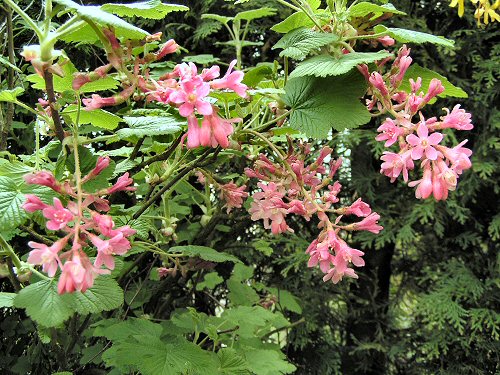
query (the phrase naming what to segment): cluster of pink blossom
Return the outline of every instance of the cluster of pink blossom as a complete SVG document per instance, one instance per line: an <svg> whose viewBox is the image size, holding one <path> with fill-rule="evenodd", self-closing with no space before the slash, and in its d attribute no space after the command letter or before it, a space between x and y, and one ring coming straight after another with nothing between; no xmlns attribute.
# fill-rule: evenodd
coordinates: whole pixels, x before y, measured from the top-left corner
<svg viewBox="0 0 500 375"><path fill-rule="evenodd" d="M409 171L415 168L415 161L420 161L420 165L423 170L423 178L407 183L412 187L416 186L416 197L425 199L432 195L437 200L445 200L448 196L448 192L456 189L457 179L463 172L471 167L470 157L472 153L470 149L463 147L467 140L451 148L441 144L445 136L438 131L443 129L472 130L471 115L456 105L451 111L445 108L446 114L438 120L436 117L424 118L421 109L439 94L443 93L445 89L440 80L435 78L431 80L426 92L422 91L422 80L419 76L416 80L410 79L411 93L399 89L412 60L409 54L411 50L403 46L388 72L384 76L378 71L370 73L366 64L358 67L369 83L369 92L371 99L367 100L368 109L391 114L394 118L387 118L377 130L381 133L375 139L384 142L384 147L390 147L397 143L399 149L397 153L390 151L384 151L382 158L381 173L391 178L392 183L401 173L405 182L409 181ZM388 61L387 59L378 63L378 69L381 71Z"/></svg>
<svg viewBox="0 0 500 375"><path fill-rule="evenodd" d="M299 152L290 151L283 159L281 163L276 163L261 154L255 162L253 169L246 169L247 176L260 179L257 185L261 190L252 195L253 200L250 210L252 220L263 220L265 229L271 229L273 234L294 231L287 223L288 216L295 214L310 220L315 214L319 221L318 227L321 231L317 238L311 243L306 252L310 256L308 267L319 265L321 270L325 274L323 281L331 280L335 283L339 282L343 276L358 278L350 263L358 267L363 266L362 251L349 247L345 240L347 232L364 230L376 233L383 229L378 223L380 216L371 210L368 204L359 199L347 207L334 207L340 200L339 196L342 186L338 181L333 182L334 176L341 164L341 159L331 159L327 168L324 160L331 155L332 149L326 146L322 149L318 158L314 163L306 165L305 159L310 153L310 145L300 145ZM347 216L355 216L363 219L353 223L342 224L341 220ZM334 221L329 215L336 215Z"/></svg>
<svg viewBox="0 0 500 375"><path fill-rule="evenodd" d="M113 186L101 190L93 194L82 192L80 197L74 186L67 181L59 183L51 172L41 171L24 176L26 183L47 186L68 199L66 208L58 197L53 199L53 205L48 205L35 195L27 194L23 208L28 212L40 211L47 220L46 225L48 230L65 232L67 234L49 246L43 243L31 242L27 243L33 250L29 253L28 262L35 265L42 265L42 269L52 278L59 267L62 271L58 284L58 293L72 292L76 290L83 292L93 285L95 278L100 274L106 274L115 268L114 255L124 255L131 247L128 237L137 232L128 225L116 228L113 219L110 215L99 213L110 211L109 202L102 197L119 191L134 191L133 182L127 173L121 176ZM82 179L82 183L93 179L109 166L110 161L109 157L99 157L95 168ZM97 255L93 264L83 249L92 245L97 249ZM64 249L71 241L70 249Z"/></svg>
<svg viewBox="0 0 500 375"><path fill-rule="evenodd" d="M148 53L142 59L132 54L130 45L122 47L113 32L108 29L102 29L109 42L107 49L108 59L110 63L98 68L90 73L78 73L73 79L73 87L76 91L83 85L106 76L112 67L127 75L126 84L121 92L111 97L104 98L97 94L93 94L91 98L82 99L85 109L90 110L121 104L133 95L138 88L148 100L168 104L179 109L179 114L187 119L188 128L187 135L187 148L194 148L202 146L227 148L230 144L228 137L234 132L232 123L241 122L241 118L225 119L218 115L219 109L207 98L212 90L231 90L241 97L246 99L248 87L242 83L244 75L243 71L233 71L236 60L231 62L225 75L219 78L221 69L216 65L208 69L203 69L199 74L196 66L193 62L177 64L171 73L166 74L157 80L150 79L147 64L154 61L159 61L167 55L176 52L179 46L171 39L164 44L157 53ZM150 37L157 41L161 36L161 32ZM127 69L129 65L133 66L132 70ZM203 116L200 120L197 115Z"/></svg>
<svg viewBox="0 0 500 375"><path fill-rule="evenodd" d="M243 121L239 118L223 119L217 114L218 108L207 100L211 90L217 90L226 89L231 90L243 98L247 98L247 86L242 83L244 74L240 71L232 71L237 61L233 60L223 78L218 78L220 74L220 67L215 65L208 69L203 69L199 75L195 64L191 63L178 64L171 73L166 74L157 81L152 81L155 87L151 89L146 86L142 87L147 93L148 100L164 103L177 107L181 116L186 117L188 122L187 143L188 148L195 148L201 146L216 147L220 145L223 149L229 146L229 137L233 132L233 123ZM203 116L200 128L200 120L195 114Z"/></svg>

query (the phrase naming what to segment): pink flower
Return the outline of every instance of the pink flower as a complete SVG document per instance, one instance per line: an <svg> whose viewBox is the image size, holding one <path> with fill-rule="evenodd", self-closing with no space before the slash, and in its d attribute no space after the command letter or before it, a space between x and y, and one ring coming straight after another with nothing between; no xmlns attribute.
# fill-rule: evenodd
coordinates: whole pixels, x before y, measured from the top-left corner
<svg viewBox="0 0 500 375"><path fill-rule="evenodd" d="M337 181L332 185L328 185L328 187L329 191L324 194L324 199L328 202L333 204L339 202L339 198L337 197L340 192L342 187L340 183Z"/></svg>
<svg viewBox="0 0 500 375"><path fill-rule="evenodd" d="M100 156L99 156L97 161L96 163L96 167L88 174L92 176L96 176L98 175L105 169L109 166L110 162L110 158L107 156L104 157Z"/></svg>
<svg viewBox="0 0 500 375"><path fill-rule="evenodd" d="M196 109L199 114L206 115L211 115L213 110L211 104L203 100L209 93L210 89L210 85L206 83L199 77L194 77L189 80L182 81L179 90L175 91L170 94L169 100L177 104L181 104L179 108L179 112L181 116L188 117L192 115Z"/></svg>
<svg viewBox="0 0 500 375"><path fill-rule="evenodd" d="M229 140L228 138L234 131L232 123L243 121L239 118L229 119L224 119L220 117L215 112L211 115L207 116L203 118L199 136L199 141L202 146L207 146L216 147L219 145L223 148L229 147Z"/></svg>
<svg viewBox="0 0 500 375"><path fill-rule="evenodd" d="M245 192L246 188L245 184L239 188L235 183L231 182L226 184L219 184L220 194L220 198L226 202L225 206L228 214L234 208L242 208L243 200L247 198L249 193Z"/></svg>
<svg viewBox="0 0 500 375"><path fill-rule="evenodd" d="M358 279L358 275L355 273L354 269L346 267L343 271L344 272L340 272L338 268L334 267L329 270L327 274L323 277L323 281L326 282L330 280L330 278L334 285L335 284L342 280L343 276L346 276L351 278Z"/></svg>
<svg viewBox="0 0 500 375"><path fill-rule="evenodd" d="M220 76L220 70L219 66L215 65L208 69L203 69L200 75L204 81L210 81Z"/></svg>
<svg viewBox="0 0 500 375"><path fill-rule="evenodd" d="M91 241L97 249L98 253L94 263L95 267L99 268L104 264L108 269L113 270L115 265L114 259L113 255L122 255L126 253L131 247L130 242L124 237L122 233L119 233L112 238L108 240L104 240L92 234L88 234Z"/></svg>
<svg viewBox="0 0 500 375"><path fill-rule="evenodd" d="M39 185L46 186L56 191L60 191L60 187L54 176L51 172L45 171L41 171L33 173L27 174L24 177L25 182L28 184L35 184Z"/></svg>
<svg viewBox="0 0 500 375"><path fill-rule="evenodd" d="M393 45L395 44L395 40L387 35L382 37L377 38L377 39L384 47L388 47Z"/></svg>
<svg viewBox="0 0 500 375"><path fill-rule="evenodd" d="M263 218L265 229L271 229L273 234L278 234L287 231L294 232L286 223L285 219L288 207L282 199L284 195L278 188L276 184L271 182L267 185L260 183L257 185L264 191L255 193L253 196L253 201L248 213L251 213L251 219L255 221Z"/></svg>
<svg viewBox="0 0 500 375"><path fill-rule="evenodd" d="M387 118L381 126L376 130L383 133L378 135L375 139L378 141L386 141L384 145L385 147L389 147L395 143L398 139L398 137L404 135L404 129L397 126L395 122L391 118Z"/></svg>
<svg viewBox="0 0 500 375"><path fill-rule="evenodd" d="M361 198L359 198L349 207L346 208L345 215L348 215L353 214L359 217L364 217L368 216L371 212L371 209L369 205L361 200Z"/></svg>
<svg viewBox="0 0 500 375"><path fill-rule="evenodd" d="M445 108L447 115L441 118L441 128L453 128L459 130L470 130L474 128L471 122L471 114L460 108L459 104L454 107L450 113L449 109Z"/></svg>
<svg viewBox="0 0 500 375"><path fill-rule="evenodd" d="M364 230L377 234L384 228L382 226L378 225L377 221L380 219L380 215L374 212L373 212L361 221L357 223L353 224L354 229L357 230Z"/></svg>
<svg viewBox="0 0 500 375"><path fill-rule="evenodd" d="M31 213L39 210L43 210L44 208L49 207L48 205L42 202L40 198L32 194L27 194L25 195L26 201L22 206L24 210Z"/></svg>
<svg viewBox="0 0 500 375"><path fill-rule="evenodd" d="M64 247L66 245L68 237L64 237L53 244L49 248L47 245L31 241L27 243L33 250L29 254L27 261L28 263L36 265L41 265L44 272L48 274L49 277L53 277L58 269L58 265L61 264L58 254Z"/></svg>
<svg viewBox="0 0 500 375"><path fill-rule="evenodd" d="M431 166L427 164L424 168L423 179L411 182L407 185L411 187L417 186L415 193L416 199L426 199L431 195L433 191L432 176L432 172L430 167Z"/></svg>
<svg viewBox="0 0 500 375"><path fill-rule="evenodd" d="M92 110L99 109L106 106L112 106L116 104L117 104L116 96L104 98L97 94L92 94L91 99L86 98L82 99L82 103L83 103L85 107L84 109L89 111Z"/></svg>
<svg viewBox="0 0 500 375"><path fill-rule="evenodd" d="M133 178L129 178L129 174L127 171L125 174L118 178L117 182L111 187L107 189L107 193L110 194L120 191L135 191L136 189L134 186L128 186L134 183Z"/></svg>
<svg viewBox="0 0 500 375"><path fill-rule="evenodd" d="M72 221L74 218L73 214L67 209L63 206L61 202L58 198L53 198L54 206L48 206L42 210L43 216L49 220L46 224L47 228L51 230L59 230L65 227L67 223Z"/></svg>
<svg viewBox="0 0 500 375"><path fill-rule="evenodd" d="M424 98L424 102L428 102L438 95L445 91L444 87L439 79L433 78L430 83L428 91Z"/></svg>
<svg viewBox="0 0 500 375"><path fill-rule="evenodd" d="M381 173L391 178L391 182L394 182L399 175L403 173L404 182L408 182L408 170L412 170L414 167L413 161L410 156L412 152L406 152L399 154L385 151L380 159L384 161L381 166Z"/></svg>
<svg viewBox="0 0 500 375"><path fill-rule="evenodd" d="M378 72L374 72L369 76L369 81L372 85L374 87L384 96L388 95L388 90L383 78Z"/></svg>
<svg viewBox="0 0 500 375"><path fill-rule="evenodd" d="M244 73L241 71L232 71L237 61L233 60L230 64L227 72L222 78L211 81L211 87L215 89L229 89L233 91L241 97L246 99L248 87L240 82L244 79Z"/></svg>
<svg viewBox="0 0 500 375"><path fill-rule="evenodd" d="M412 159L417 160L421 159L424 153L426 157L430 160L436 160L438 156L438 152L433 146L438 145L441 141L443 139L443 135L440 133L434 133L428 136L428 129L424 121L420 121L417 131L418 136L411 134L406 137L407 142L413 147L411 155Z"/></svg>
<svg viewBox="0 0 500 375"><path fill-rule="evenodd" d="M58 284L58 293L61 294L68 292L69 293L76 291L84 292L93 285L95 279L99 272L91 264L87 257L81 258L79 254L74 254L71 261L66 261L62 268L62 272Z"/></svg>
<svg viewBox="0 0 500 375"><path fill-rule="evenodd" d="M171 54L176 52L179 46L178 45L173 39L169 39L161 48L159 52L157 53L156 57L157 61L161 59L168 54Z"/></svg>
<svg viewBox="0 0 500 375"><path fill-rule="evenodd" d="M111 233L114 226L115 225L111 216L107 215L103 215L95 213L92 217L95 224L96 225L98 230L104 235L108 237L112 237Z"/></svg>

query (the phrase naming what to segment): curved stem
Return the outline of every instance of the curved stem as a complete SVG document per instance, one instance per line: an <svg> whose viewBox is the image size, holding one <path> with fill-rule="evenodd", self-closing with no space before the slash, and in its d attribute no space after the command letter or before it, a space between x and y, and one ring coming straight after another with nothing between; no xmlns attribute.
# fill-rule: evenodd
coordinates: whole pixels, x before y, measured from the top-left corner
<svg viewBox="0 0 500 375"><path fill-rule="evenodd" d="M27 23L29 27L33 29L37 35L40 41L44 38L44 34L41 29L37 26L33 19L26 14L13 0L4 0L6 4L19 15Z"/></svg>

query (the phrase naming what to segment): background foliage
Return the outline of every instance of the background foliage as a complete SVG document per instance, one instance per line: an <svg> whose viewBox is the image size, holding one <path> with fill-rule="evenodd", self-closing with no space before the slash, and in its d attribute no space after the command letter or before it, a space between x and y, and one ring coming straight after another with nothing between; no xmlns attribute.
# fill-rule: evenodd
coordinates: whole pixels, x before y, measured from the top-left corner
<svg viewBox="0 0 500 375"><path fill-rule="evenodd" d="M433 1L401 1L393 3L409 17L392 19L393 25L446 36L457 41L455 50L428 44L413 47L413 57L419 65L437 71L470 94L460 103L473 114L474 127L469 140L474 151L473 171L464 175L456 192L445 202L416 201L410 188L392 185L378 172L380 148L374 140L376 123L341 133L334 139L338 152L351 159L350 167L343 172L343 184L351 197L363 196L382 217L385 230L378 236L358 237L359 247L366 250L366 264L358 281L335 285L323 283L315 272L305 268L304 250L314 235L314 223L294 222L295 236L272 237L251 223L249 218L218 211L205 228L188 226L179 230L193 244L226 251L228 259L206 259L196 272L159 280L155 272L156 255L149 253L128 257L119 269L132 271L116 280L124 290L124 297L112 293L100 296L100 285L96 285L93 298L107 300L112 311L124 300L123 308L102 314L103 321L91 316L92 302L75 299L61 315L49 317L57 324L72 316L62 329L41 327L12 307L1 309L0 369L6 374L47 374L72 368L76 374L105 374L104 366L153 374L165 362L174 372L196 373L209 370L208 354L175 334L196 335L230 343L233 332L247 338L217 354L226 374L235 374L250 364L255 374L291 373L296 366L296 374L494 374L500 372L500 308L498 243L500 238L498 155L500 122L498 80L500 55L498 23L479 30L471 13L459 18L445 4ZM215 20L200 17L207 12L231 16L242 9L269 6L269 1L252 1L236 6L229 2L209 0L181 2L191 9L186 13L174 13L163 20L137 21L137 25L152 32L161 31L188 49L191 55L210 54L226 61L233 57L233 48L217 43L227 40L226 30ZM276 3L277 14L254 21L247 35L256 45L243 48L243 62L247 66L278 59L278 51L270 49L280 37L269 28L284 18L289 10ZM9 152L26 155L32 152L32 117L18 108ZM97 51L90 44L64 47L77 66L92 69L101 64ZM188 184L179 186L174 214L200 218L203 214L189 197L194 195ZM24 291L27 300L17 307L28 307L33 298L42 298L45 304L59 303L52 285L45 285L43 290ZM16 18L16 45L29 44L31 32ZM221 318L208 317L217 311L216 299L227 298L234 308ZM16 231L10 241L20 253L26 253L27 233ZM254 344L255 336L277 335L289 364L277 345ZM22 2L33 16L39 14L39 2ZM244 169L243 160L233 159L227 162L228 169ZM184 368L184 357L197 358L198 368ZM13 292L7 277L0 280L0 291ZM262 308L271 298L277 301L275 311ZM28 67L24 65L15 80L25 81ZM36 95L28 91L22 98L33 105ZM230 254L237 255L248 267L236 262L232 268ZM132 356L148 358L143 364L129 363ZM7 83L7 70L1 67L3 89ZM436 110L448 103L442 99L435 104ZM114 283L113 279L102 278L102 283ZM269 327L285 327L276 333ZM246 352L246 359L237 353ZM150 317L150 321L135 318Z"/></svg>

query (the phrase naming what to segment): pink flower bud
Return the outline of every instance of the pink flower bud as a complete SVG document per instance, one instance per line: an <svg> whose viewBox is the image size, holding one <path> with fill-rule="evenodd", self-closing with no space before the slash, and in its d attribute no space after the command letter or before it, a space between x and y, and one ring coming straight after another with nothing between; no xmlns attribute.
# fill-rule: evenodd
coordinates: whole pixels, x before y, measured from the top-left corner
<svg viewBox="0 0 500 375"><path fill-rule="evenodd" d="M127 171L125 174L118 178L117 182L111 187L107 189L107 193L110 194L120 191L135 191L136 189L134 186L128 186L134 183L133 178L129 178L129 174Z"/></svg>
<svg viewBox="0 0 500 375"><path fill-rule="evenodd" d="M370 76L369 81L373 86L374 87L384 96L388 95L388 90L383 78L378 72L373 72Z"/></svg>
<svg viewBox="0 0 500 375"><path fill-rule="evenodd" d="M44 208L48 207L48 205L42 202L40 198L32 194L27 194L25 195L26 201L22 206L24 210L31 213L39 210L43 210Z"/></svg>
<svg viewBox="0 0 500 375"><path fill-rule="evenodd" d="M60 186L51 172L45 171L40 171L34 173L26 174L24 177L25 182L28 184L35 184L39 185L46 186L56 191L60 191Z"/></svg>
<svg viewBox="0 0 500 375"><path fill-rule="evenodd" d="M444 87L439 79L433 78L430 83L428 91L424 98L424 102L428 102L438 95L445 91Z"/></svg>
<svg viewBox="0 0 500 375"><path fill-rule="evenodd" d="M173 39L170 39L162 46L160 50L156 56L157 60L160 60L168 54L171 54L176 52L179 46L178 45Z"/></svg>

